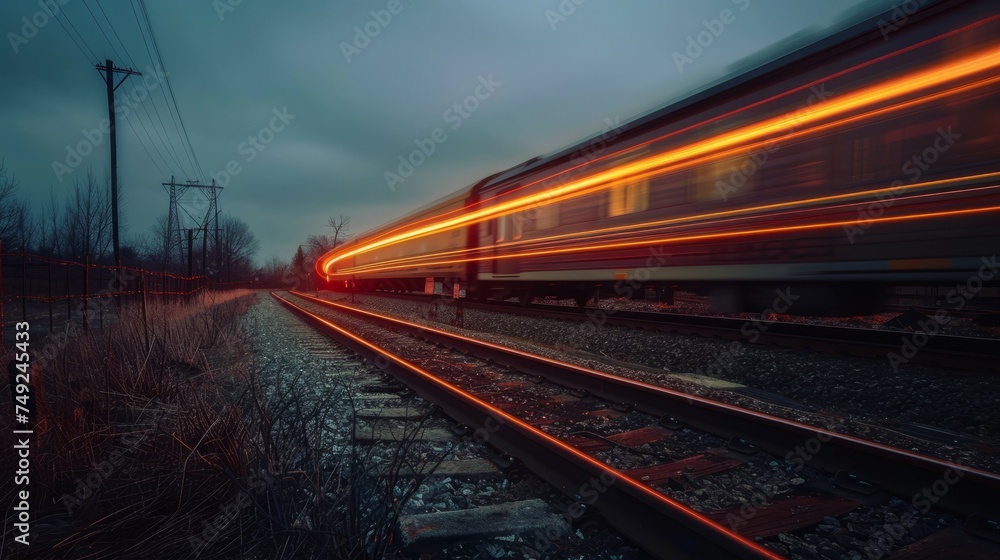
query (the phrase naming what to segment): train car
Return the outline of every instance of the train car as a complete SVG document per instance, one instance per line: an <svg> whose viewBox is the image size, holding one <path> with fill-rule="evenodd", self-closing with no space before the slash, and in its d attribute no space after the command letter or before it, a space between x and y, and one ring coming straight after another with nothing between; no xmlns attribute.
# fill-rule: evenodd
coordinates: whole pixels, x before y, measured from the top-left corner
<svg viewBox="0 0 1000 560"><path fill-rule="evenodd" d="M596 292L637 297L681 288L712 294L729 309L763 309L783 293L795 302L793 313L852 312L875 304L886 285L950 285L972 279L996 284L995 255L1000 239L1000 11L992 1L933 2L909 15L898 9L556 154L538 158L488 178L424 212L397 221L319 259L316 270L323 276L363 279L429 278L462 284L475 296L570 296L582 304Z"/></svg>
<svg viewBox="0 0 1000 560"><path fill-rule="evenodd" d="M437 280L438 292L442 279L460 278L465 275L466 265L460 263L428 264L423 260L431 256L466 248L468 241L468 227L461 227L426 235L395 237L421 223L431 223L450 213L461 213L466 206L472 186L444 197L346 243L330 254L340 255L331 265L358 272L343 277L343 286L366 290L384 290L417 291L424 290L428 279L433 286ZM369 250L354 252L357 247L387 240L391 241ZM386 262L397 263L391 270L381 270L380 264Z"/></svg>

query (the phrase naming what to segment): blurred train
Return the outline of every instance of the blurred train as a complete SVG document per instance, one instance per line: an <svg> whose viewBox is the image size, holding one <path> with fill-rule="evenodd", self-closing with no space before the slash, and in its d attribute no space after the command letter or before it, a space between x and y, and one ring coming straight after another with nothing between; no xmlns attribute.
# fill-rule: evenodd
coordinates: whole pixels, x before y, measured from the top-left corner
<svg viewBox="0 0 1000 560"><path fill-rule="evenodd" d="M1000 240L1000 5L994 0L913 2L555 154L536 158L492 176L341 245L316 261L316 272L334 287L423 291L433 286L475 297L572 297L582 306L595 294L668 298L677 288L711 295L728 309L766 309L782 293L794 302L789 313L855 312L876 303L885 287L902 285L955 286L977 278L988 286L997 284L996 255Z"/></svg>

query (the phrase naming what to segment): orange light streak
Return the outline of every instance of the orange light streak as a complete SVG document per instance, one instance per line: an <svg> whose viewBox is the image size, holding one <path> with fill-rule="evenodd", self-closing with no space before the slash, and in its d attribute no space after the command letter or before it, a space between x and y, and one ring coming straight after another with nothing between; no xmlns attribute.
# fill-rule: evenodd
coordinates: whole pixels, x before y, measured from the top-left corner
<svg viewBox="0 0 1000 560"><path fill-rule="evenodd" d="M397 226L377 235L384 236L421 224L466 211L473 206L482 205L501 196L505 196L537 184L552 180L561 175L566 175L580 168L648 146L679 134L707 126L707 125L805 90L881 62L959 34L1000 19L999 14L937 36L908 46L896 51L869 60L852 67L841 70L830 75L754 102L747 105L710 118L704 121L675 130L626 148L593 159L554 173L546 177L533 180L509 190L478 201L467 207L455 209L422 219Z"/></svg>
<svg viewBox="0 0 1000 560"><path fill-rule="evenodd" d="M644 391L664 394L683 399L692 405L696 404L734 412L806 431L813 434L822 434L843 439L859 445L883 450L936 464L944 467L976 474L1000 481L1000 475L973 467L966 466L845 434L721 402L655 385L641 381L627 378L579 365L561 361L544 356L438 329L432 326L377 313L319 298L295 291L290 291L293 295L328 307L341 309L349 313L359 314L468 343L527 358L566 369L570 369L583 376L592 377L638 388ZM276 297L281 298L271 292Z"/></svg>
<svg viewBox="0 0 1000 560"><path fill-rule="evenodd" d="M767 215L786 215L795 211L816 210L829 210L850 205L821 206L822 203L849 200L855 198L865 200L887 194L892 194L894 200L909 200L914 195L896 196L893 192L924 190L959 183L1000 178L1000 172L993 172L962 177L833 195L749 207L617 226L585 231L577 231L544 237L507 242L502 246L506 249L527 245L539 244L569 238L578 238L584 236L602 236L618 232L656 228L671 225L683 225L691 223L698 226L713 225L721 222L707 221L727 217L749 218L766 216L753 214L764 211L787 210L779 214ZM485 247L476 247L411 256L370 264L356 266L349 269L354 273L371 270L381 265L396 264L417 264L426 259L484 251L494 249L492 245ZM929 193L921 196L958 194L983 189L1000 189L1000 185L956 191L944 191L936 193ZM387 270L378 267L378 271Z"/></svg>
<svg viewBox="0 0 1000 560"><path fill-rule="evenodd" d="M565 443L454 385L443 380L427 370L389 351L366 340L322 317L302 308L272 292L272 296L307 315L343 336L417 374L424 379L466 401L473 402L489 414L519 428L574 457L577 461L585 463L602 471L607 471L632 488L661 502L667 504L679 513L727 539L737 541L746 547L766 557L781 560L781 556L769 551L753 541L729 530L683 504L657 491L609 465L598 460ZM316 299L293 292L296 296L311 300ZM410 324L419 328L427 328L422 325ZM386 318L401 323L405 321Z"/></svg>
<svg viewBox="0 0 1000 560"><path fill-rule="evenodd" d="M955 62L940 65L848 94L819 106L805 108L794 116L782 115L682 147L673 149L607 170L595 174L543 192L525 196L492 206L366 243L328 259L323 264L324 273L329 274L330 265L342 259L399 242L453 229L515 211L537 203L546 203L558 197L634 176L675 163L763 138L791 127L812 123L864 107L884 102L934 86L949 82L1000 66L1000 48L995 46Z"/></svg>
<svg viewBox="0 0 1000 560"><path fill-rule="evenodd" d="M507 254L424 263L421 266L441 266L468 262L542 256L582 252L618 249L714 239L815 230L857 224L859 219L825 222L745 230L729 232L698 234L677 237L657 238L642 241L622 242L566 247ZM867 219L864 223L880 223L940 218L963 215L968 215L1000 211L1000 206L986 207L876 218ZM341 274L349 274L354 269L345 269ZM365 272L383 271L380 269L370 269ZM390 266L387 270L395 269Z"/></svg>

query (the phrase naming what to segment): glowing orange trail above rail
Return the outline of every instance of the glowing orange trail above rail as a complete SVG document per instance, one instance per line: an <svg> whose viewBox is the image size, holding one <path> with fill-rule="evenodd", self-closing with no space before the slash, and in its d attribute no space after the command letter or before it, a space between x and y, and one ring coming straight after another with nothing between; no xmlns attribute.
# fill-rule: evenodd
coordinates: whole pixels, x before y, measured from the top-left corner
<svg viewBox="0 0 1000 560"><path fill-rule="evenodd" d="M1000 20L1000 13L966 26L908 46L896 51L862 62L852 67L843 69L832 74L792 88L700 122L677 129L628 147L586 161L544 177L533 179L502 193L478 200L467 207L454 209L410 223L398 225L377 235L388 236L400 231L464 212L475 206L483 206L501 196L506 196L529 187L555 180L561 176L565 176L580 169L608 159L612 159L639 148L647 147L668 138L694 130L800 92L806 91L830 81L923 47L949 38L983 25Z"/></svg>
<svg viewBox="0 0 1000 560"><path fill-rule="evenodd" d="M516 199L416 228L358 246L326 260L322 267L325 274L329 274L330 266L339 260L403 241L450 230L512 212L534 204L545 204L558 197L632 177L674 163L765 138L774 133L867 107L982 72L1000 66L1000 47L994 46L954 62L939 65L848 94L819 106L806 108L794 117L783 115L670 150L613 168L539 193L523 196Z"/></svg>
<svg viewBox="0 0 1000 560"><path fill-rule="evenodd" d="M768 550L759 544L726 528L700 513L601 461L550 435L455 385L448 382L412 362L353 333L328 319L311 312L279 296L274 292L269 292L273 297L309 316L328 328L385 358L413 372L434 385L445 388L448 392L464 400L474 403L492 416L502 420L504 424L516 426L521 430L532 433L536 437L572 456L578 461L585 463L596 469L610 473L618 480L637 491L658 501L666 504L679 514L688 518L721 537L741 543L748 550L757 553L761 556L775 560L782 560L782 557ZM296 294L305 299L315 299L308 296ZM327 303L323 300L314 300L318 302ZM423 326L409 323L418 327Z"/></svg>
<svg viewBox="0 0 1000 560"><path fill-rule="evenodd" d="M855 225L859 223L859 219L852 219L784 226L715 233L694 234L674 237L653 238L637 241L628 241L556 248L495 255L418 263L422 266L443 266L468 262L544 256L592 251L610 250L669 244L688 241L699 241L728 238L823 229ZM984 207L866 219L866 224L940 218L994 212L1000 211L1000 206ZM401 267L393 267L366 269L365 273L413 266L412 262ZM355 269L347 269L340 274L350 274Z"/></svg>
<svg viewBox="0 0 1000 560"><path fill-rule="evenodd" d="M968 176L833 195L692 215L561 234L509 242L503 246L508 250L516 247L546 243L562 239L603 236L614 233L676 225L706 226L718 223L709 221L721 218L735 219L761 217L758 212L779 210L786 211L827 210L843 206L816 206L823 203L859 199L867 201L872 198L878 199L879 195L890 195L899 200L904 200L898 193L902 191L912 192L969 182L1000 178L1000 171ZM494 249L490 246L457 249L394 259L382 262L356 266L345 270L344 274L361 272L395 270L409 266L419 265L425 261L456 255L468 254ZM999 189L1000 184L987 187L980 187L968 190ZM929 194L956 194L956 191L942 191Z"/></svg>

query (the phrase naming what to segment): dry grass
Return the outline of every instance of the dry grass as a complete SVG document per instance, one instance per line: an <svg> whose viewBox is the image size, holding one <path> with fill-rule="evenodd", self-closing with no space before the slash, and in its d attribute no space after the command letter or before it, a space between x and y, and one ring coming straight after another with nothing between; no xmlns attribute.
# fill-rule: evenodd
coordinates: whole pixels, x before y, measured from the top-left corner
<svg viewBox="0 0 1000 560"><path fill-rule="evenodd" d="M39 409L31 459L32 545L0 543L0 556L40 558L384 558L392 548L393 531L399 510L422 480L399 478L401 467L418 467L429 459L404 441L377 465L372 459L373 448L356 446L349 436L354 412L344 387L320 382L311 373L262 370L254 364L241 318L258 296L252 292L206 294L187 304L148 303L145 318L139 305L127 307L109 327L72 337L44 367L32 367ZM13 454L5 453L0 460L6 473L15 471ZM3 500L12 504L14 488L4 484ZM12 428L8 413L2 429Z"/></svg>

